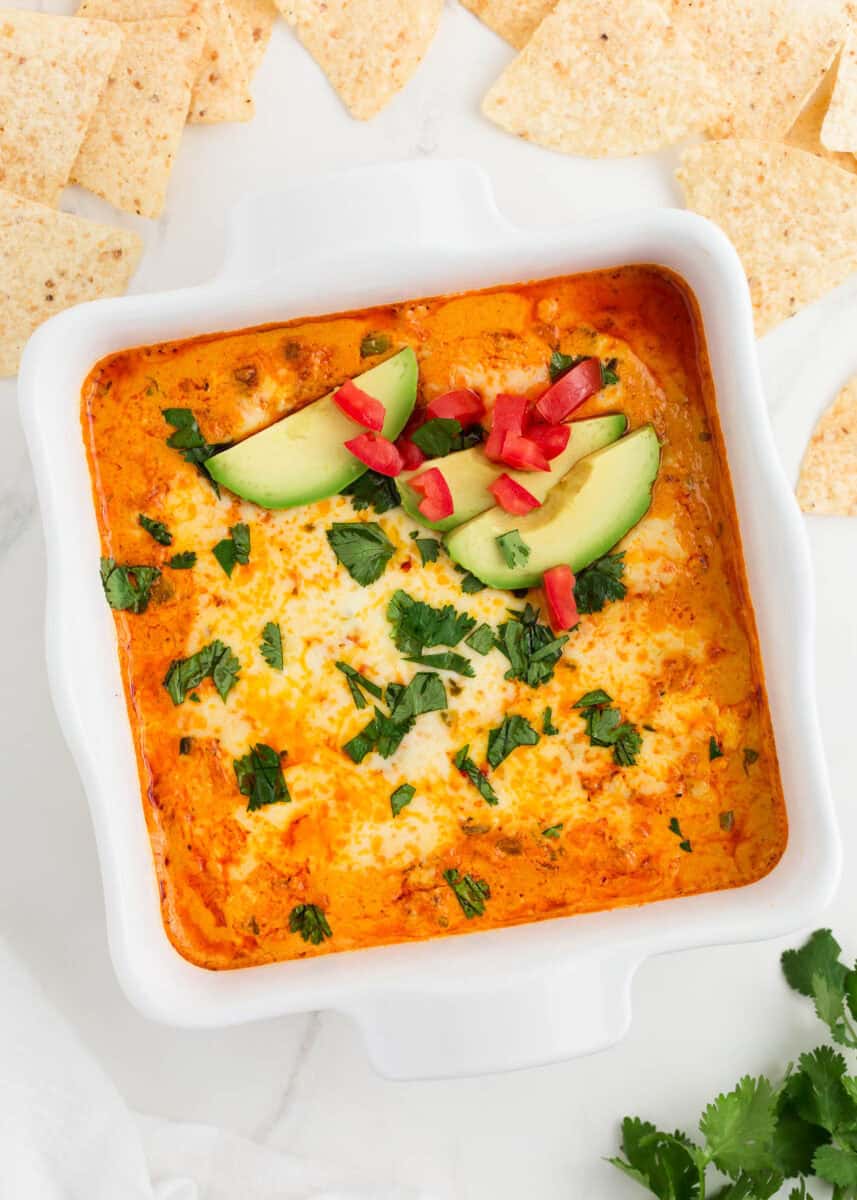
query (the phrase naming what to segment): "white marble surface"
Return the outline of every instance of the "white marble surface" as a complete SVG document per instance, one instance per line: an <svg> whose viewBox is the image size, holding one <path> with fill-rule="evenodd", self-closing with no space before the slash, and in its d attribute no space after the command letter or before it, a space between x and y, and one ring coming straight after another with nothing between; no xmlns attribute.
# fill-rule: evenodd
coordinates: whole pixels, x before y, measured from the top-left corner
<svg viewBox="0 0 857 1200"><path fill-rule="evenodd" d="M634 1025L622 1045L584 1060L505 1076L425 1084L391 1084L373 1076L353 1028L332 1014L285 1019L220 1032L188 1033L155 1026L138 1017L120 994L108 959L99 875L85 798L55 721L48 694L42 641L44 549L12 381L0 384L0 612L5 633L0 688L3 830L0 846L0 923L4 933L114 1077L131 1106L169 1116L218 1123L295 1152L372 1169L379 1178L431 1187L442 1200L557 1200L631 1197L637 1190L600 1160L616 1147L617 1119L629 1111L681 1126L691 1124L707 1099L746 1071L775 1070L816 1037L816 1021L779 983L777 943L680 954L646 963L634 983ZM156 223L117 218L142 230L148 250L133 287L141 291L194 284L212 274L220 260L227 212L244 190L281 187L297 177L343 165L421 156L461 156L480 162L492 176L501 207L520 223L549 225L636 205L676 204L671 154L636 162L590 162L561 158L509 138L480 118L478 100L510 51L450 1L440 35L413 84L371 125L353 123L285 28L278 28L256 84L257 116L250 126L189 129L175 175L167 217ZM818 678L824 738L846 847L846 873L829 920L850 952L857 952L857 878L850 871L848 848L857 848L854 742L857 654L857 521L808 520L818 586ZM764 340L760 350L775 436L792 477L815 418L857 366L857 278ZM114 220L95 198L70 189L62 206ZM28 6L70 12L62 0Z"/></svg>

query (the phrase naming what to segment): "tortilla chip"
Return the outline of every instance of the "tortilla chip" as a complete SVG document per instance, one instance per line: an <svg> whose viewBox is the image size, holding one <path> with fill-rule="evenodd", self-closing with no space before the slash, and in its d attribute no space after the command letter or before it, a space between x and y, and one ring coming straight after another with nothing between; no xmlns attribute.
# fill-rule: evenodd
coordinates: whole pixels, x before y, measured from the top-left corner
<svg viewBox="0 0 857 1200"><path fill-rule="evenodd" d="M788 144L825 158L845 170L857 173L857 159L854 155L835 152L827 149L821 142L821 130L828 109L835 84L838 64L838 57L805 107L785 139Z"/></svg>
<svg viewBox="0 0 857 1200"><path fill-rule="evenodd" d="M821 132L821 141L828 150L857 153L857 31L852 31L841 52L838 71L831 101Z"/></svg>
<svg viewBox="0 0 857 1200"><path fill-rule="evenodd" d="M782 140L827 71L847 32L848 18L843 0L671 0L672 17L682 27L699 55L721 83L724 111L708 128L709 136Z"/></svg>
<svg viewBox="0 0 857 1200"><path fill-rule="evenodd" d="M125 23L125 41L73 168L72 180L103 197L118 208L147 217L156 218L163 209L169 179L188 114L192 87L197 75L205 40L203 24L179 18Z"/></svg>
<svg viewBox="0 0 857 1200"><path fill-rule="evenodd" d="M567 153L596 157L643 154L675 141L710 121L715 111L708 72L693 58L689 45L655 0L560 0L525 47L489 91L482 105L485 114L505 129L544 146Z"/></svg>
<svg viewBox="0 0 857 1200"><path fill-rule="evenodd" d="M118 22L180 17L200 19L203 23L207 34L201 67L193 91L188 119L192 122L205 123L250 120L254 114L253 102L249 92L249 69L239 50L229 11L224 0L83 0L77 15L107 17Z"/></svg>
<svg viewBox="0 0 857 1200"><path fill-rule="evenodd" d="M520 50L524 47L540 23L555 6L556 0L462 0L463 4L486 24L515 48Z"/></svg>
<svg viewBox="0 0 857 1200"><path fill-rule="evenodd" d="M142 253L142 241L135 233L103 225L0 191L0 376L15 375L23 345L34 329L50 316L79 302L124 292Z"/></svg>
<svg viewBox="0 0 857 1200"><path fill-rule="evenodd" d="M844 516L857 516L857 376L844 389L819 421L806 450L797 487L797 498L802 509L808 513Z"/></svg>
<svg viewBox="0 0 857 1200"><path fill-rule="evenodd" d="M247 66L250 80L254 77L264 57L278 13L273 0L228 0L228 6L232 21L234 35L240 52Z"/></svg>
<svg viewBox="0 0 857 1200"><path fill-rule="evenodd" d="M9 10L0 13L0 187L50 205L56 206L123 40L118 27L101 21L82 21L72 18L25 11Z"/></svg>
<svg viewBox="0 0 857 1200"><path fill-rule="evenodd" d="M818 157L786 145L739 140L702 143L685 152L678 175L689 207L718 223L737 248L748 277L759 337L842 282L857 266L857 177Z"/></svg>
<svg viewBox="0 0 857 1200"><path fill-rule="evenodd" d="M445 0L331 0L277 0L278 6L297 33L300 40L319 65L353 116L361 121L373 118L402 89L416 70L436 32Z"/></svg>

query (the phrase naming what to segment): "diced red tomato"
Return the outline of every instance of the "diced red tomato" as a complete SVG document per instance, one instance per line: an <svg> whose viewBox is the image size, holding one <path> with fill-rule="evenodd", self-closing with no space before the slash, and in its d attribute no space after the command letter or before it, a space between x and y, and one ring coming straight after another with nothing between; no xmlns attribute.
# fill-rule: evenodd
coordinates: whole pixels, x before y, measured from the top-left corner
<svg viewBox="0 0 857 1200"><path fill-rule="evenodd" d="M599 358L589 358L580 363L565 374L542 395L536 405L537 412L548 424L558 424L564 420L587 399L602 388L601 364Z"/></svg>
<svg viewBox="0 0 857 1200"><path fill-rule="evenodd" d="M402 435L395 444L402 458L404 470L413 470L418 468L426 460L426 456L422 451L409 437Z"/></svg>
<svg viewBox="0 0 857 1200"><path fill-rule="evenodd" d="M568 443L571 431L568 424L532 424L527 427L525 436L539 447L546 459L552 460L564 451Z"/></svg>
<svg viewBox="0 0 857 1200"><path fill-rule="evenodd" d="M493 411L492 424L484 449L486 456L493 461L501 461L501 453L506 435L512 433L522 435L527 405L526 397L514 395L501 394L496 397Z"/></svg>
<svg viewBox="0 0 857 1200"><path fill-rule="evenodd" d="M554 631L558 632L571 629L578 623L579 617L574 593L575 577L569 565L558 565L546 571L543 577L543 585L547 602L550 624Z"/></svg>
<svg viewBox="0 0 857 1200"><path fill-rule="evenodd" d="M370 468L383 475L393 477L401 473L403 469L403 459L395 444L377 433L363 433L345 443L346 448L356 457Z"/></svg>
<svg viewBox="0 0 857 1200"><path fill-rule="evenodd" d="M481 399L477 393L470 389L460 389L450 391L433 399L427 406L426 412L430 418L442 418L458 420L463 429L480 422L484 412L484 407Z"/></svg>
<svg viewBox="0 0 857 1200"><path fill-rule="evenodd" d="M550 464L544 453L537 444L528 437L521 436L514 433L507 433L504 439L499 460L517 470L535 470L550 471Z"/></svg>
<svg viewBox="0 0 857 1200"><path fill-rule="evenodd" d="M524 515L534 509L541 506L541 502L526 489L504 472L489 488L501 508L514 515Z"/></svg>
<svg viewBox="0 0 857 1200"><path fill-rule="evenodd" d="M368 429L379 432L383 429L386 414L385 405L355 385L352 380L347 380L333 396L334 403L352 420Z"/></svg>
<svg viewBox="0 0 857 1200"><path fill-rule="evenodd" d="M418 506L418 511L430 521L442 520L452 515L454 511L453 499L447 483L441 471L437 468L430 468L409 481L409 486L423 497Z"/></svg>

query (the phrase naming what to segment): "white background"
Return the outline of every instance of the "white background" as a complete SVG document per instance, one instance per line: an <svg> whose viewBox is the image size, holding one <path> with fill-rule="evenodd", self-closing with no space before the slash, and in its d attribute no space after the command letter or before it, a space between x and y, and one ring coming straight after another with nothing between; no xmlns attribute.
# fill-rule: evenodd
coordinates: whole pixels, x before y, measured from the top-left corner
<svg viewBox="0 0 857 1200"><path fill-rule="evenodd" d="M108 959L99 875L85 798L55 721L48 695L42 637L45 551L11 381L0 384L0 612L3 633L0 696L3 819L0 840L0 923L4 933L107 1068L132 1107L166 1116L215 1122L296 1153L369 1169L380 1179L427 1186L445 1200L609 1200L638 1193L600 1158L616 1151L618 1120L628 1112L691 1129L706 1101L746 1072L777 1073L821 1032L806 1003L792 996L779 978L778 954L786 942L684 953L644 964L634 983L632 1031L621 1045L588 1059L505 1076L425 1084L392 1084L373 1077L357 1035L344 1019L329 1015L289 1018L221 1032L187 1033L154 1026L135 1014L119 991ZM441 31L416 78L382 115L369 124L354 123L285 26L277 29L256 83L257 115L250 125L188 128L164 220L154 223L117 216L98 200L72 189L62 207L141 229L148 248L132 289L142 291L196 284L214 273L221 259L226 215L246 190L278 189L313 173L351 164L425 156L470 158L484 166L494 183L501 209L520 224L552 225L639 206L681 204L671 173L678 156L599 162L563 158L507 137L480 116L479 99L512 53L497 38L449 0ZM846 850L844 883L828 920L851 955L857 950L857 887L847 851L857 844L854 753L857 748L857 522L807 519L818 583L818 677L823 731ZM814 420L857 367L857 278L765 339L759 347L775 437L792 478ZM72 6L56 0L40 7L66 13Z"/></svg>

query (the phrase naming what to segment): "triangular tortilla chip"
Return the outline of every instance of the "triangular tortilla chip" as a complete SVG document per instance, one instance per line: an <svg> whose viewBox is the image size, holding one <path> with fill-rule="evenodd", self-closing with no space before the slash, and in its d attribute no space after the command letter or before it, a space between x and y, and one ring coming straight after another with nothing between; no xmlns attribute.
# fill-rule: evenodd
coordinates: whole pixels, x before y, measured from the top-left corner
<svg viewBox="0 0 857 1200"><path fill-rule="evenodd" d="M124 292L142 253L142 241L135 233L103 225L0 191L0 376L15 375L22 347L33 330L51 315L80 302Z"/></svg>
<svg viewBox="0 0 857 1200"><path fill-rule="evenodd" d="M178 18L124 23L124 43L72 171L72 180L98 194L119 208L151 218L159 216L164 206L169 178L187 118L193 83L197 76L206 37L202 22Z"/></svg>
<svg viewBox="0 0 857 1200"><path fill-rule="evenodd" d="M510 132L561 152L596 157L643 154L675 141L707 122L715 112L708 73L694 59L689 46L655 0L560 0L525 47L490 90L483 103L483 113Z"/></svg>
<svg viewBox="0 0 857 1200"><path fill-rule="evenodd" d="M686 152L677 175L685 193L687 206L718 223L735 245L748 276L759 336L843 282L857 267L857 178L824 160L790 146L742 140L727 140L697 145Z"/></svg>
<svg viewBox="0 0 857 1200"><path fill-rule="evenodd" d="M373 118L403 88L418 67L436 32L445 0L331 0L277 0L278 6L354 117L363 120Z"/></svg>
<svg viewBox="0 0 857 1200"><path fill-rule="evenodd" d="M857 31L853 31L846 42L841 53L838 72L830 105L821 130L821 141L828 150L835 151L857 153Z"/></svg>
<svg viewBox="0 0 857 1200"><path fill-rule="evenodd" d="M843 169L857 174L857 158L851 154L839 153L829 150L822 144L821 137L822 126L829 106L836 78L838 63L838 57L829 69L821 83L802 111L794 125L784 140L789 144L827 159Z"/></svg>
<svg viewBox="0 0 857 1200"><path fill-rule="evenodd" d="M843 390L830 408L823 414L813 434L804 457L797 489L797 498L802 509L808 513L845 516L857 516L857 377Z"/></svg>
<svg viewBox="0 0 857 1200"><path fill-rule="evenodd" d="M246 63L250 80L254 77L264 57L278 13L274 0L227 0L238 48Z"/></svg>
<svg viewBox="0 0 857 1200"><path fill-rule="evenodd" d="M120 30L111 24L32 12L7 10L0 13L0 187L50 205L56 205L123 40Z"/></svg>
<svg viewBox="0 0 857 1200"><path fill-rule="evenodd" d="M555 6L556 0L462 0L463 4L486 24L515 48L520 50L524 47L540 23Z"/></svg>
<svg viewBox="0 0 857 1200"><path fill-rule="evenodd" d="M200 19L205 25L207 37L201 66L193 91L189 116L190 122L209 123L250 120L255 112L249 91L249 69L240 51L225 0L85 0L78 10L78 16L108 17L117 22L160 19L180 16Z"/></svg>
<svg viewBox="0 0 857 1200"><path fill-rule="evenodd" d="M804 105L822 79L847 33L848 17L843 0L670 0L673 18L682 27L697 52L720 82L725 107L721 116L708 127L709 136L781 140L794 123Z"/></svg>

